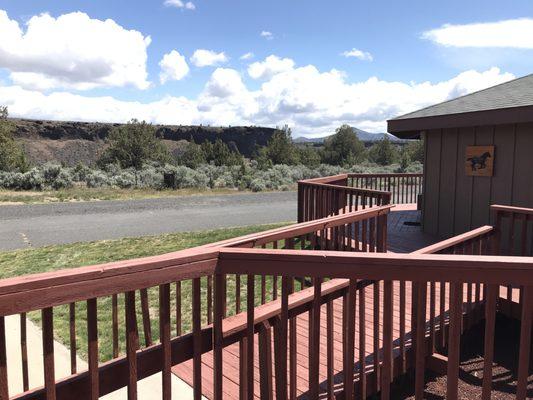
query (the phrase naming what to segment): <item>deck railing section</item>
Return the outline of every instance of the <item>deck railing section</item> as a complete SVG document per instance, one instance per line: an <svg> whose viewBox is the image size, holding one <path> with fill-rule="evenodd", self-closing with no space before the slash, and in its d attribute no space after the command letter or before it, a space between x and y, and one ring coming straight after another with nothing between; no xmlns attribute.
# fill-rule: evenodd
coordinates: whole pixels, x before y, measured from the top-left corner
<svg viewBox="0 0 533 400"><path fill-rule="evenodd" d="M390 193L385 191L352 187L348 186L348 174L344 174L335 176L298 181L298 221L303 222L341 214L371 207L390 204Z"/></svg>
<svg viewBox="0 0 533 400"><path fill-rule="evenodd" d="M459 360L464 308L464 285L482 284L485 289L487 317L485 324L485 344L483 386L483 399L489 399L492 391L492 363L494 351L494 318L499 284L520 284L524 286L525 306L522 313L522 325L518 365L517 399L526 399L531 339L531 310L533 306L533 263L530 258L457 255L426 255L364 254L329 252L292 252L263 249L221 249L217 274L245 274L258 275L273 272L282 275L281 314L274 327L274 364L267 358L264 370L269 376L260 377L261 388L270 399L274 392L277 399L292 398L295 394L296 380L293 376L296 366L290 361L290 282L293 276L307 275L314 281L313 299L309 311L309 342L300 344L300 352L308 356L309 364L306 390L309 397L315 399L324 391L331 399L340 380L345 399L364 396L379 389L384 400L390 398L390 384L394 376L408 363L415 368L415 390L417 399L424 398L424 373L434 360L426 339L427 331L433 329L426 316L442 308L439 297L433 302L427 302L427 290L438 276L450 289L444 300L446 325L437 327L446 331L447 358L442 358L447 375L446 399L458 399ZM325 279L348 279L348 289L343 298L343 321L335 321L326 304L325 313L321 293ZM224 337L222 330L223 317L220 312L215 315L214 364L214 399L223 399L223 394L222 364ZM379 281L383 299L373 303L377 319L370 318L371 313L356 313L365 296L361 296L356 284L362 281ZM254 308L249 304L247 311L248 366L242 379L247 385L247 398L252 398L254 383L253 356ZM365 343L365 333L377 326L380 351L372 358L372 344ZM395 310L393 299L402 290L396 282L405 282L411 295L409 301L400 301L400 310ZM343 327L342 337L337 337L331 327L339 322ZM341 341L343 350L334 352L330 346L336 341ZM328 350L325 361L319 349L325 346ZM413 304L414 317L408 318ZM342 367L338 369L339 356L342 360ZM409 320L414 320L414 325L409 327ZM370 365L361 362L370 360ZM216 291L215 297L222 295ZM396 339L398 327L400 332Z"/></svg>
<svg viewBox="0 0 533 400"><path fill-rule="evenodd" d="M491 205L491 211L495 226L493 254L500 255L533 256L533 209L518 207L499 205ZM522 308L524 299L523 285L509 285L501 288L500 295L500 310L509 316L516 318L520 318Z"/></svg>
<svg viewBox="0 0 533 400"><path fill-rule="evenodd" d="M263 341L271 333L265 324L277 311L269 303L276 302L281 292L281 275L265 274L250 280L248 275L235 274L214 278L219 248L224 247L283 249L291 251L336 249L341 251L366 252L386 251L386 220L391 206L384 206L280 228L161 256L15 278L0 281L0 400L8 399L5 316L20 314L22 374L21 394L10 393L17 399L94 399L127 385L129 398L137 398L137 380L162 371L163 399L170 398L170 366L193 359L194 397L199 399L202 393L201 354L212 350L213 330L213 315L219 310L226 319L224 330L230 344L241 340L241 349L245 351L245 327L238 322L250 315L242 312L247 308L264 304L266 312L254 322ZM40 312L42 325L44 388L30 387L26 331L27 312ZM54 321L69 325L71 375L63 379L56 379L54 365ZM305 312L311 301L309 293L312 282L303 274L291 282L290 291L295 292L291 301L292 316ZM329 281L324 288L324 296L331 298L342 296L348 288L344 281ZM76 361L78 349L88 358L88 371L81 371ZM111 314L109 326L101 326L97 317L101 312ZM223 285L223 299L213 297L216 285ZM255 297L247 297L247 293L254 293Z"/></svg>
<svg viewBox="0 0 533 400"><path fill-rule="evenodd" d="M422 193L423 189L423 174L419 173L404 173L382 174L361 174L349 173L347 186L365 189L368 189L391 192L391 196L390 200L391 204L417 203L418 199L418 195Z"/></svg>

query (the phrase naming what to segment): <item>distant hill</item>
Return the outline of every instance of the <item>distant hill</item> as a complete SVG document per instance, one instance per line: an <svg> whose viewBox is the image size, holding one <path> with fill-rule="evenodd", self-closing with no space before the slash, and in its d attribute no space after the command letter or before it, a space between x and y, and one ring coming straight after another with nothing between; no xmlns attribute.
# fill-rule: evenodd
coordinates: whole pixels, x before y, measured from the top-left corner
<svg viewBox="0 0 533 400"><path fill-rule="evenodd" d="M12 119L16 127L14 137L22 144L30 162L35 165L47 162L56 162L68 165L76 165L79 161L88 164L94 164L106 146L105 140L112 128L121 124L89 122L52 121L20 119ZM276 130L271 128L250 126L223 127L172 125L155 125L158 135L172 153L181 153L187 142L193 141L199 144L205 141L213 141L220 139L231 147L237 148L244 156L250 157L258 146L265 146Z"/></svg>
<svg viewBox="0 0 533 400"><path fill-rule="evenodd" d="M372 133L356 128L352 128L354 132L362 142L374 142L379 141L386 137L390 140L394 142L403 142L403 140L396 137L388 133ZM298 137L294 139L294 143L314 143L319 144L324 142L324 140L332 135L323 137L317 138Z"/></svg>

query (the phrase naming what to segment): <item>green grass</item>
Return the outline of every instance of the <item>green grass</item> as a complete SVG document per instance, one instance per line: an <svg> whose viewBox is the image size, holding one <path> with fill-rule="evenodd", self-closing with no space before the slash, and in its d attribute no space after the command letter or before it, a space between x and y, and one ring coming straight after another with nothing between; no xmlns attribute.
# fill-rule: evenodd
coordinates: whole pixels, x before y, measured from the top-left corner
<svg viewBox="0 0 533 400"><path fill-rule="evenodd" d="M69 189L42 191L16 191L0 189L0 205L5 204L29 204L40 203L63 202L88 201L109 200L125 200L147 198L155 198L204 194L230 194L238 192L233 189L211 189L207 190L197 189L160 190L152 189L135 189L101 188L73 187Z"/></svg>
<svg viewBox="0 0 533 400"><path fill-rule="evenodd" d="M4 252L0 252L0 278L4 278L63 269L153 255L184 249L282 226L287 223L250 226L189 233L179 233L145 237L51 246L40 248ZM111 296L97 299L100 361L106 361L112 358L112 317ZM77 302L76 307L76 320L77 352L83 359L87 356L87 345L86 302ZM56 339L68 347L69 343L69 306L54 307L54 332ZM191 281L183 281L182 286L182 310L183 332L191 331ZM157 342L159 335L158 303L159 299L158 287L148 289L149 303L153 340ZM121 354L124 354L125 346L124 315L124 294L119 296L119 339ZM227 281L228 303L228 312L231 316L235 311L235 276L229 276ZM137 316L139 328L140 344L145 345L139 294L137 291ZM202 278L202 308L203 324L207 321L206 312L207 278ZM173 334L175 334L175 310L176 304L175 285L171 284L171 313ZM246 303L245 287L247 278L241 277L242 296L241 303L244 307ZM28 318L40 325L40 312L28 312ZM260 304L260 277L257 277L255 303ZM267 278L266 285L269 300L272 292L272 278Z"/></svg>

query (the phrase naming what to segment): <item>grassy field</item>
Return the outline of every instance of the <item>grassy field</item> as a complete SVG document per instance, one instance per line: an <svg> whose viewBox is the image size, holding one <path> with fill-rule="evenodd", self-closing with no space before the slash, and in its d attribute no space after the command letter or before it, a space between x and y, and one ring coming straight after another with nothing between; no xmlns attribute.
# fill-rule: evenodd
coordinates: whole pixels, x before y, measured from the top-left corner
<svg viewBox="0 0 533 400"><path fill-rule="evenodd" d="M190 233L182 233L86 243L80 243L6 252L0 252L0 279L34 273L50 271L153 255L179 250L278 227L287 224L281 224L249 226ZM98 298L98 325L100 358L102 362L112 358L112 318L111 297ZM86 302L77 302L76 309L77 349L80 356L85 358L87 350ZM54 331L56 339L68 346L69 342L69 307L65 306L54 307ZM182 285L182 315L184 332L189 331L191 326L191 281L184 281ZM158 288L150 288L148 292L153 338L158 340ZM119 295L119 340L122 355L125 349L124 314L124 295ZM234 311L235 277L228 277L228 311L231 315ZM139 327L140 343L144 345L144 335L140 310L140 299L137 291L137 315ZM176 298L174 284L171 284L171 310L173 333L174 335ZM206 321L205 299L207 287L206 278L202 278L202 308L203 322ZM33 321L40 324L40 312L32 312L27 315ZM267 283L267 293L271 293L272 279L268 278ZM260 301L260 291L256 290L256 303ZM246 284L244 277L240 283L244 289ZM245 295L242 300L244 305L246 300Z"/></svg>
<svg viewBox="0 0 533 400"><path fill-rule="evenodd" d="M0 205L15 204L49 203L58 202L92 201L105 200L125 200L147 198L155 198L192 195L205 194L231 194L239 192L232 189L212 189L208 190L192 189L165 190L145 189L94 188L75 187L74 188L52 191L15 191L0 189Z"/></svg>

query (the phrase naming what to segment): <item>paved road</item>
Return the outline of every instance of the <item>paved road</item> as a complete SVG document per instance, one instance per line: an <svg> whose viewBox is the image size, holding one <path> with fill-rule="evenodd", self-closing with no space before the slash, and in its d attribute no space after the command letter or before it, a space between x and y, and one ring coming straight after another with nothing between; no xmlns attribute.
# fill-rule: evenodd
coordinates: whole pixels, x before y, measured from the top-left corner
<svg viewBox="0 0 533 400"><path fill-rule="evenodd" d="M201 230L225 227L296 220L296 192L282 192L277 193L243 194L207 196L194 196L124 201L111 201L28 205L0 206L0 250L6 250L76 242L160 234L183 231Z"/></svg>

